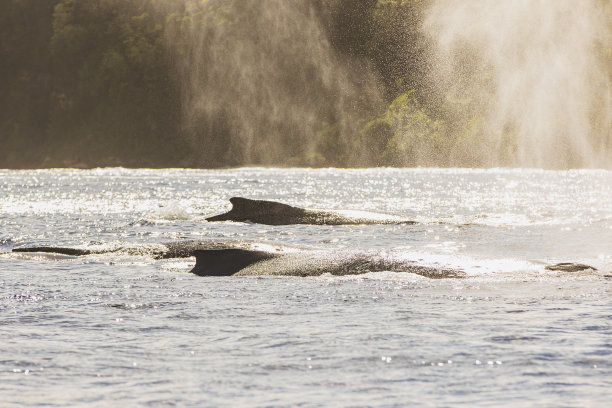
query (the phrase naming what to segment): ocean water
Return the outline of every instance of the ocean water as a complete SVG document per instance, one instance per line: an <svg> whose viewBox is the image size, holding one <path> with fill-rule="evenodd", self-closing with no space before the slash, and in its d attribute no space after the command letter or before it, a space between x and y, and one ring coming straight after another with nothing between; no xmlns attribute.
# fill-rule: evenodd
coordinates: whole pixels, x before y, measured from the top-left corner
<svg viewBox="0 0 612 408"><path fill-rule="evenodd" d="M408 406L609 407L612 397L612 172L595 170L551 171L524 169L366 169L356 170L322 169L135 170L116 168L85 170L0 171L0 406L5 407L168 407L236 407ZM349 250L399 254L425 265L462 270L466 278L432 280L412 274L383 272L341 277L198 277L189 273L194 258L155 260L145 255L118 253L74 257L48 254L10 253L14 247L50 245L89 248L150 245L186 239L225 241L261 241L323 251ZM344 226L269 226L247 223L207 223L205 217L228 210L230 196L275 200L307 208L369 211L397 215L420 222L415 225ZM547 271L546 264L577 261L597 268L576 273Z"/></svg>

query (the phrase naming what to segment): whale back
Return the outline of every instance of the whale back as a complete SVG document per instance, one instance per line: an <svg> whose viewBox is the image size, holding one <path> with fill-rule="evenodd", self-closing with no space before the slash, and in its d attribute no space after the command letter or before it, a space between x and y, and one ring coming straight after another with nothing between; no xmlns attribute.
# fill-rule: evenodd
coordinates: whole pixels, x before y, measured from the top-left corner
<svg viewBox="0 0 612 408"><path fill-rule="evenodd" d="M299 224L322 225L361 225L384 224L414 224L417 222L396 216L383 214L352 211L353 214L345 214L341 211L330 211L311 209L305 209L273 201L259 200L253 200L241 197L233 197L229 199L232 204L232 209L225 213L207 218L205 219L210 222L223 221L250 222L271 225L286 225Z"/></svg>
<svg viewBox="0 0 612 408"><path fill-rule="evenodd" d="M373 272L403 272L417 274L431 279L450 278L460 278L464 276L463 271L431 266L421 265L409 260L401 260L374 253L364 253L323 251L271 252L248 249L230 248L226 249L195 250L196 264L191 272L199 276L295 276L303 277L327 274L339 276L346 275L355 275Z"/></svg>
<svg viewBox="0 0 612 408"><path fill-rule="evenodd" d="M52 253L65 255L72 256L80 256L89 255L95 253L94 251L86 249L76 248L63 247L43 246L37 247L23 247L13 248L11 252L30 253L38 252L45 253Z"/></svg>

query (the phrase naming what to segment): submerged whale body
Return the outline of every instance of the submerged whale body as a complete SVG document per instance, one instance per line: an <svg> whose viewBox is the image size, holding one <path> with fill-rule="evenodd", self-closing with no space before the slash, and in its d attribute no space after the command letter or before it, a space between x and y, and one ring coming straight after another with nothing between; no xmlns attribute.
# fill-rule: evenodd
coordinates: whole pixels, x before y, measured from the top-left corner
<svg viewBox="0 0 612 408"><path fill-rule="evenodd" d="M196 250L194 254L196 258L196 264L191 272L199 276L244 276L275 275L304 277L309 276L319 276L324 274L339 275L355 275L373 272L399 272L412 273L434 279L463 277L463 272L458 270L421 265L415 262L391 256L373 253L320 251L274 252L244 249L228 248L221 249Z"/></svg>
<svg viewBox="0 0 612 408"><path fill-rule="evenodd" d="M262 224L273 225L307 224L318 225L357 225L380 224L413 224L417 222L389 215L370 213L362 213L344 214L340 212L317 210L310 210L292 206L278 202L261 200L253 200L241 197L231 197L232 209L228 212L205 219L210 222L228 221L243 222L250 222Z"/></svg>
<svg viewBox="0 0 612 408"><path fill-rule="evenodd" d="M194 251L198 250L228 248L228 242L186 240L161 244L141 245L106 247L74 248L70 247L39 246L37 247L23 247L13 248L11 252L30 253L39 252L59 254L73 256L80 256L95 255L113 253L131 255L136 255L149 256L155 259L185 258L194 256ZM253 248L255 244L245 241L238 241L230 244L234 247L239 248Z"/></svg>
<svg viewBox="0 0 612 408"><path fill-rule="evenodd" d="M13 248L12 252L23 253L45 253L69 256L83 256L110 253L144 256L149 256L155 259L162 259L196 257L196 263L191 272L199 276L234 276L261 275L318 276L323 274L340 275L353 275L381 271L414 273L429 278L461 278L465 273L459 270L419 264L397 254L375 252L306 250L258 242L242 241L191 241L187 240L162 244L104 247L77 248L45 246ZM547 271L574 272L597 269L591 266L577 263L560 263L546 266Z"/></svg>
<svg viewBox="0 0 612 408"><path fill-rule="evenodd" d="M290 276L317 276L325 274L340 275L353 275L380 271L413 273L430 278L458 278L463 276L463 272L458 270L421 265L401 257L374 252L307 250L256 242L242 241L179 241L174 243L108 248L78 248L43 246L36 247L14 248L12 252L41 252L75 256L83 256L110 253L150 256L155 259L196 257L196 263L191 272L199 276L230 276L267 275Z"/></svg>

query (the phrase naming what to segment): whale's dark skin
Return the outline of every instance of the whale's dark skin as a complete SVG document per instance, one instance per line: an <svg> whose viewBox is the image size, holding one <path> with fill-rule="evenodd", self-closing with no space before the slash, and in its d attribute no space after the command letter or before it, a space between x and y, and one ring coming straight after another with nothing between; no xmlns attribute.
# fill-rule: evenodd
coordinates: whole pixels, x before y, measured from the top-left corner
<svg viewBox="0 0 612 408"><path fill-rule="evenodd" d="M339 275L355 275L372 272L397 272L414 273L431 279L450 278L460 278L464 276L463 272L458 270L420 265L415 262L375 253L318 251L277 252L243 249L230 248L226 249L195 250L196 264L191 272L199 276L249 276L272 275L308 277L309 276L319 276L324 274Z"/></svg>
<svg viewBox="0 0 612 408"><path fill-rule="evenodd" d="M408 260L373 252L306 250L269 244L244 241L182 241L165 244L134 246L98 249L85 249L47 246L20 248L14 248L12 252L43 252L74 256L83 256L108 253L119 253L133 255L146 255L158 259L196 257L196 263L191 272L199 276L237 276L260 275L299 276L316 276L328 273L334 275L351 275L382 271L415 273L430 278L459 278L463 276L463 271L444 268L424 266Z"/></svg>
<svg viewBox="0 0 612 408"><path fill-rule="evenodd" d="M146 245L109 248L94 248L88 249L46 246L13 248L12 252L31 253L40 252L76 256L82 256L109 253L118 253L132 255L144 255L159 259L196 257L196 263L191 272L199 276L265 275L316 276L328 273L334 275L352 275L381 271L414 273L430 278L459 278L465 276L462 271L452 269L420 265L409 260L375 252L304 250L268 244L245 241L179 241L165 244ZM546 266L547 271L574 272L597 269L591 266L577 263L560 263Z"/></svg>
<svg viewBox="0 0 612 408"><path fill-rule="evenodd" d="M130 255L143 255L150 256L155 259L185 258L194 256L194 250L212 249L216 249L232 247L241 248L251 248L253 244L246 241L238 241L231 243L226 242L186 240L162 244L133 246L127 246L107 248L95 248L87 249L64 247L43 246L35 247L23 247L13 248L12 252L28 253L39 252L51 253L74 256L83 256L110 253L122 253Z"/></svg>
<svg viewBox="0 0 612 408"><path fill-rule="evenodd" d="M239 197L231 197L230 201L233 207L229 212L205 219L210 222L228 221L243 222L249 221L255 223L271 225L308 224L317 225L346 225L391 224L415 224L415 221L373 213L373 217L354 217L331 211L309 210L273 201L255 200Z"/></svg>

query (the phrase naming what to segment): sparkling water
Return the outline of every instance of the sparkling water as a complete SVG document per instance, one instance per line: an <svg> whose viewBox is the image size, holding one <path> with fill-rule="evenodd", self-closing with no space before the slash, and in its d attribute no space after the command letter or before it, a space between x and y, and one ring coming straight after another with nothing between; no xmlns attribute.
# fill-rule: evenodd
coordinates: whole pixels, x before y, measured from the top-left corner
<svg viewBox="0 0 612 408"><path fill-rule="evenodd" d="M468 170L464 169L276 169L248 168L224 170L133 170L125 169L0 171L0 407L53 406L233 406L526 406L609 406L612 365L612 172L595 170L553 171L521 169ZM466 278L433 280L411 274L384 272L342 277L198 277L188 273L196 259L155 260L147 256L115 253L75 257L61 255L10 253L14 247L49 245L88 248L152 245L185 239L262 241L308 249L392 252L424 264L462 270ZM229 210L231 196L273 200L307 208L369 211L395 215L418 221L415 225L344 226L270 226L247 223L207 223L205 217ZM578 261L598 269L571 273L545 270L547 264Z"/></svg>

